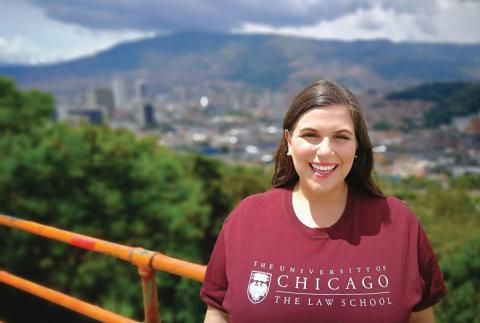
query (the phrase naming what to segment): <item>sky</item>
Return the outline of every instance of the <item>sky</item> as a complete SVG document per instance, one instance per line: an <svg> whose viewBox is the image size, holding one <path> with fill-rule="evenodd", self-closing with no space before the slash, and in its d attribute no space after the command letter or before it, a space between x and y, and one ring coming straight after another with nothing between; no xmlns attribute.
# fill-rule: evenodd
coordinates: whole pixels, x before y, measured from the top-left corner
<svg viewBox="0 0 480 323"><path fill-rule="evenodd" d="M92 54L123 42L181 31L201 31L274 34L321 39L355 40L386 39L396 42L444 42L465 44L480 43L480 0L263 0L29 0L0 0L0 63L16 63L33 64L57 62Z"/></svg>

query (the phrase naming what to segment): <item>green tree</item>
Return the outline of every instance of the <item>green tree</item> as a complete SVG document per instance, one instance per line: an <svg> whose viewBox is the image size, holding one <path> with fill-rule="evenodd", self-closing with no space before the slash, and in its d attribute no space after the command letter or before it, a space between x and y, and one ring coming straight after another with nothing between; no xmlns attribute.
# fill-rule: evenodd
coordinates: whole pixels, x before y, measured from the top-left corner
<svg viewBox="0 0 480 323"><path fill-rule="evenodd" d="M449 293L443 302L441 302L438 308L437 315L440 322L467 322L480 323L480 232L477 232L476 236L468 241L455 255L443 260L441 264Z"/></svg>
<svg viewBox="0 0 480 323"><path fill-rule="evenodd" d="M90 126L84 126L72 129L64 125L55 125L44 128L38 128L30 134L8 134L0 137L0 198L1 212L109 240L159 251L174 256L198 262L202 262L202 246L194 242L201 240L209 220L205 208L201 203L203 199L200 183L192 179L172 152L158 147L154 138L138 139L130 132ZM28 278L105 306L128 315L142 316L142 301L136 269L128 265L89 254L83 251L19 232L8 232L8 237L5 241L0 266ZM178 278L159 281L160 295L170 295L160 300L174 303L162 307L167 316L171 312L172 321L176 321L175 315L191 305L183 298L183 294L198 294L199 284L195 283L196 292L182 290ZM98 273L93 278L93 269ZM87 259L99 259L92 262Z"/></svg>
<svg viewBox="0 0 480 323"><path fill-rule="evenodd" d="M392 125L390 123L383 121L379 121L381 122L378 122L373 125L373 129L375 130L382 131L387 131L392 129Z"/></svg>
<svg viewBox="0 0 480 323"><path fill-rule="evenodd" d="M192 177L198 180L201 184L204 195L203 204L208 208L209 218L209 223L206 229L202 245L204 246L204 262L208 261L211 252L222 224L225 218L240 200L249 195L267 190L271 176L265 169L238 165L229 165L217 159L212 158L199 155L188 155L189 171Z"/></svg>
<svg viewBox="0 0 480 323"><path fill-rule="evenodd" d="M0 212L120 243L158 251L177 257L206 264L220 225L235 203L245 196L268 188L267 174L261 169L254 170L239 166L230 166L216 160L194 155L179 155L157 146L155 138L138 138L130 132L91 126L73 128L60 124L54 124L47 127L33 129L27 133L8 133L0 138ZM2 228L4 238L0 266L21 276L84 299L125 315L139 318L143 315L140 285L136 269L130 265L108 257L91 253L21 232ZM197 322L205 309L198 296L200 284L164 273L157 273L162 317L167 322ZM25 305L25 294L16 293L0 306L11 309L20 304ZM13 319L30 320L33 312L17 310ZM52 307L52 316L58 318L59 308ZM39 308L31 303L27 304L32 308Z"/></svg>
<svg viewBox="0 0 480 323"><path fill-rule="evenodd" d="M34 127L43 125L52 115L53 111L53 99L51 95L34 90L30 91L21 91L17 89L15 84L11 79L0 77L0 134L12 132L16 133L21 132L25 133L30 131Z"/></svg>
<svg viewBox="0 0 480 323"><path fill-rule="evenodd" d="M445 124L451 122L452 118L456 116L463 116L478 113L480 110L478 103L480 99L480 82L436 82L432 83L428 83L406 90L389 94L387 97L390 100L424 100L433 102L434 106L424 114L424 124L429 127L435 127L441 124Z"/></svg>

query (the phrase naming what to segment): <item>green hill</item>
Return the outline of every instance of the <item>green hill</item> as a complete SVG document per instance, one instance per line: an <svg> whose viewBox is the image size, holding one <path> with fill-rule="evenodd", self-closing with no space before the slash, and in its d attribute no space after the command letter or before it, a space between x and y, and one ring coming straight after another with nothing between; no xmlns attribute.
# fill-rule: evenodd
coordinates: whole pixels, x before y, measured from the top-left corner
<svg viewBox="0 0 480 323"><path fill-rule="evenodd" d="M423 100L435 102L435 106L425 114L424 121L426 126L433 127L451 122L452 118L456 116L464 116L474 114L478 114L480 110L480 82L437 82L426 84L399 92L392 93L386 97L390 100Z"/></svg>
<svg viewBox="0 0 480 323"><path fill-rule="evenodd" d="M116 75L133 78L139 75L147 76L153 85L164 91L176 85L197 86L207 81L233 82L254 88L287 88L305 84L314 79L326 78L338 81L358 91L380 88L399 88L424 82L470 80L480 79L480 45L435 44L421 43L393 43L385 40L363 41L330 41L266 35L244 35L196 32L185 32L125 43L95 55L72 61L52 65L0 67L0 74L12 76L24 87L35 87L56 93L72 91L100 82L106 82Z"/></svg>

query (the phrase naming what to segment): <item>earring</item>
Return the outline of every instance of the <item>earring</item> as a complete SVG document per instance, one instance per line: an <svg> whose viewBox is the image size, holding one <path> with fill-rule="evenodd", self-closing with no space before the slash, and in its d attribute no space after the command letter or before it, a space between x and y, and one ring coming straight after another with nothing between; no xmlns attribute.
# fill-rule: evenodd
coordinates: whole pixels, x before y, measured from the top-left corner
<svg viewBox="0 0 480 323"><path fill-rule="evenodd" d="M355 155L354 158L356 159L358 156L359 155Z"/></svg>
<svg viewBox="0 0 480 323"><path fill-rule="evenodd" d="M287 151L286 154L287 156L291 156L291 155L290 151Z"/></svg>

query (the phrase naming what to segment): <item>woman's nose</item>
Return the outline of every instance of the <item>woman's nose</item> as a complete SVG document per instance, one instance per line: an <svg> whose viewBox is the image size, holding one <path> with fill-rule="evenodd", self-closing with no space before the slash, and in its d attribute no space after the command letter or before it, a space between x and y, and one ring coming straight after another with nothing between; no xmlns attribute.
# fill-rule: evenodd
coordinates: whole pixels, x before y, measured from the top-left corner
<svg viewBox="0 0 480 323"><path fill-rule="evenodd" d="M331 154L333 151L330 143L330 139L328 137L324 137L317 147L317 154L320 155Z"/></svg>

